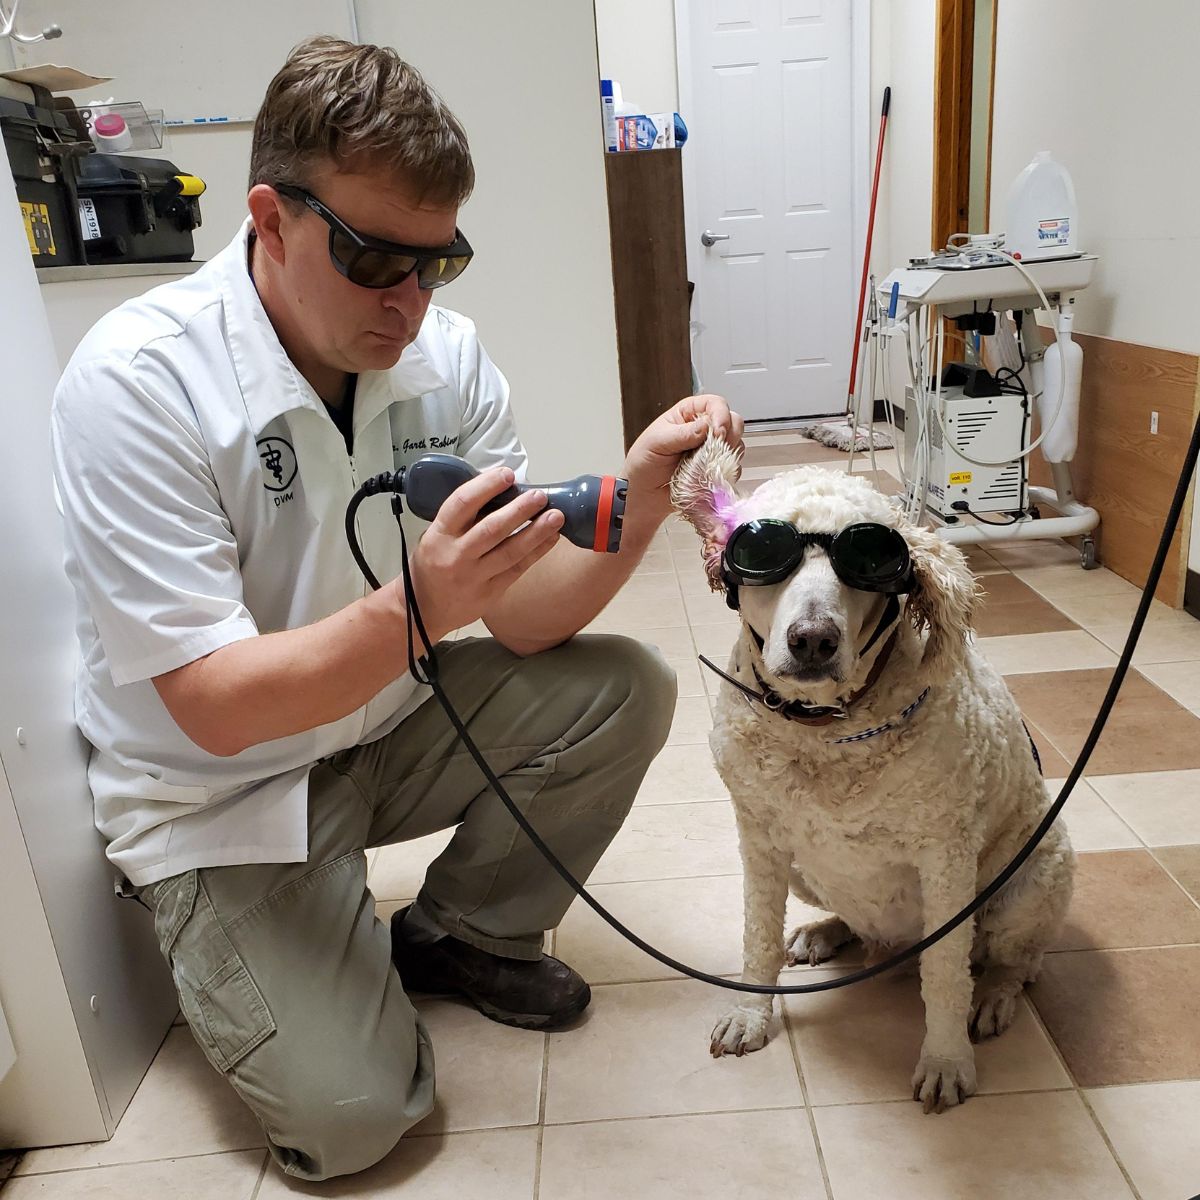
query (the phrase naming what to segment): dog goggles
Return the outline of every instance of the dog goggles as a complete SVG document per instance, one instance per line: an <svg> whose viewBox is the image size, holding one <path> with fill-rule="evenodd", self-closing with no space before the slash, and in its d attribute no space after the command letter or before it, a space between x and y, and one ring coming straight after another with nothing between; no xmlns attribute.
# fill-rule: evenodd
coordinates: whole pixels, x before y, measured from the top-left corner
<svg viewBox="0 0 1200 1200"><path fill-rule="evenodd" d="M824 549L837 576L846 585L859 590L895 595L911 592L914 585L911 558L907 544L897 529L877 523L855 523L835 534L802 532L789 522L776 519L759 519L740 525L729 539L723 556L723 571L727 586L765 586L782 582L800 565L809 546L816 545Z"/></svg>
<svg viewBox="0 0 1200 1200"><path fill-rule="evenodd" d="M329 254L335 268L353 284L372 289L382 289L397 286L415 272L419 289L426 290L439 288L459 277L471 261L473 250L461 232L456 229L454 241L438 248L406 246L361 234L346 223L307 190L287 184L275 184L275 189L279 194L304 203L329 226Z"/></svg>

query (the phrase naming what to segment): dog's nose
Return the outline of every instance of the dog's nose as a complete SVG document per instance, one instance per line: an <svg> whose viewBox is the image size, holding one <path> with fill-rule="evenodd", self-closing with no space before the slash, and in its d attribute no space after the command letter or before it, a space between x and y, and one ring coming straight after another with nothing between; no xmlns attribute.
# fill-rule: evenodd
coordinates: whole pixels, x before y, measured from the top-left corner
<svg viewBox="0 0 1200 1200"><path fill-rule="evenodd" d="M828 667L836 655L840 644L840 636L836 624L831 620L814 622L796 622L788 630L788 645L799 671L806 672L821 670Z"/></svg>

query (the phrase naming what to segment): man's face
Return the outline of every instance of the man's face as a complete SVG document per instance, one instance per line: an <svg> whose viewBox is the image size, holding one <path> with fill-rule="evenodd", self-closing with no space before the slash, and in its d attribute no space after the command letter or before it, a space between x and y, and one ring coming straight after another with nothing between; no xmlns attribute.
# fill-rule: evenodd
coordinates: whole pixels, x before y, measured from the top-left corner
<svg viewBox="0 0 1200 1200"><path fill-rule="evenodd" d="M280 227L285 253L280 276L291 316L308 347L324 366L350 372L386 370L396 363L404 349L415 340L432 298L432 291L419 290L415 273L393 288L373 289L353 284L334 267L329 254L329 225L306 207L299 212L285 211ZM313 176L307 189L343 221L362 234L405 245L435 248L452 242L456 232L457 208L420 206L391 176L344 173L329 169Z"/></svg>

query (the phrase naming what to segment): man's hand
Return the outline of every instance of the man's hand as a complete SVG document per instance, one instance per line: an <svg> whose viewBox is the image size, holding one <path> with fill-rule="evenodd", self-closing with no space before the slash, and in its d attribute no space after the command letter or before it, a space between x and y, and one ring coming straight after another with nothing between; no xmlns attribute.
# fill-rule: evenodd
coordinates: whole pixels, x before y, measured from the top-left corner
<svg viewBox="0 0 1200 1200"><path fill-rule="evenodd" d="M412 576L418 604L432 642L481 618L524 573L554 547L563 523L563 513L553 509L543 513L547 499L542 491L526 492L501 509L479 520L479 509L514 483L514 474L505 467L487 470L452 493L424 534L412 556Z"/></svg>
<svg viewBox="0 0 1200 1200"><path fill-rule="evenodd" d="M698 448L704 441L711 429L733 447L741 447L744 421L720 396L705 394L685 398L655 420L638 438L628 452L624 472L629 481L631 497L636 497L638 510L664 519L670 510L669 484L682 456Z"/></svg>

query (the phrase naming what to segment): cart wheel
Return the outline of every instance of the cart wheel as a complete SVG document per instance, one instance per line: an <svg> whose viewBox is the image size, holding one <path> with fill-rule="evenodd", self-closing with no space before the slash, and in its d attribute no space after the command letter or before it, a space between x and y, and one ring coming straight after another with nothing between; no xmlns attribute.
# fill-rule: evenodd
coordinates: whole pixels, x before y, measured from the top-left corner
<svg viewBox="0 0 1200 1200"><path fill-rule="evenodd" d="M1080 557L1082 569L1087 570L1097 569L1100 565L1097 559L1094 539L1088 535L1082 539Z"/></svg>

